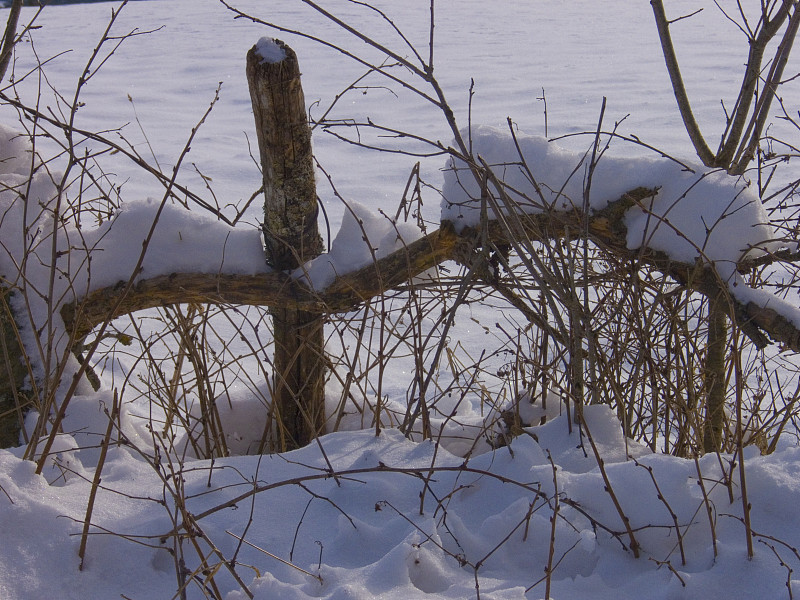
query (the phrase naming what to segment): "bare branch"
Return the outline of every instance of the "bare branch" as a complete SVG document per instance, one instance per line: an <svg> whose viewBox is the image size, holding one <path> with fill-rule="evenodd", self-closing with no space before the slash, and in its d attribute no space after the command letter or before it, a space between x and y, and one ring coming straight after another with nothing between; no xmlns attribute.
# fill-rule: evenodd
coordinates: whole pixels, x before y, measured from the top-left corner
<svg viewBox="0 0 800 600"><path fill-rule="evenodd" d="M795 9L776 53L776 57L773 61L761 95L747 129L743 135L730 170L732 174L742 174L753 159L769 114L771 103L776 94L778 86L782 83L782 76L800 26L800 10Z"/></svg>
<svg viewBox="0 0 800 600"><path fill-rule="evenodd" d="M23 2L23 0L14 0L8 15L7 23L0 51L0 82L4 79L10 60L13 48L16 42L16 34L17 26Z"/></svg>
<svg viewBox="0 0 800 600"><path fill-rule="evenodd" d="M651 0L663 53L673 89L685 127L698 155L703 163L708 166L714 166L715 158L714 154L704 139L692 111L681 73L669 30L669 22L666 16L662 0Z"/></svg>

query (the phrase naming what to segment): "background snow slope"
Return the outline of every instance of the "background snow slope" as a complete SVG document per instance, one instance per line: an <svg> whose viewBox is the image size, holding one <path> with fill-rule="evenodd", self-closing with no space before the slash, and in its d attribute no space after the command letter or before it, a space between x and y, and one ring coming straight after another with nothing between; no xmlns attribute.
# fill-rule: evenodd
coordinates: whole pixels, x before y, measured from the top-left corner
<svg viewBox="0 0 800 600"><path fill-rule="evenodd" d="M516 439L512 446L465 461L430 443L413 444L392 431L332 434L315 446L288 455L187 462L184 470L166 460L151 466L131 448L148 443L148 433L123 415L123 430L131 443L110 449L94 514L84 570L79 572L77 553L92 471L98 456L96 432L105 430L109 392L75 398L57 457L42 479L14 452L0 451L0 598L176 598L175 548L161 540L181 518L170 489L184 486L199 529L229 559L238 549L232 533L312 573L304 574L247 545L236 554L237 572L256 598L406 599L411 598L542 598L552 538L552 598L567 599L789 598L800 583L792 578L800 565L800 516L796 509L800 454L786 442L770 457L747 456L747 480L756 540L756 558L747 560L738 475L724 456L691 461L650 454L620 437L614 416L600 406L587 411L588 423L624 512L630 519L643 555L637 560L586 439L569 434L563 416ZM466 123L470 77L475 79L473 122L502 127L510 114L529 133L545 134L543 87L549 136L594 130L603 95L609 120L627 118L622 127L668 152L692 159L662 64L648 2L464 1L438 4L437 68L457 115ZM232 17L214 0L131 2L121 17L120 30L165 28L128 41L87 87L77 126L103 130L129 123L122 134L169 171L189 133L222 82L221 99L192 146L189 158L211 182L222 205L244 201L261 185L248 145L253 125L244 76L244 53L267 31ZM708 100L697 107L701 127L721 123L720 97L730 105L741 74L725 67L742 64L746 49L736 29L709 10L676 30L677 44L691 43L692 69L684 70L690 95ZM70 90L102 31L112 4L60 6L43 12L41 26L17 57L16 72L24 72L34 63L28 47L46 58L71 49L48 66L48 81L58 89ZM393 214L411 167L409 158L365 152L317 133L314 151L345 199ZM405 96L372 89L348 98L340 114L369 116L448 141L451 136L435 111ZM302 39L286 39L299 55L308 104L328 100L362 73L338 56ZM342 39L341 33L289 0L270 1L268 18ZM159 184L120 161L115 168L126 200L159 197ZM426 41L428 2L406 2L396 21L421 45ZM202 597L204 577L189 541L183 540L191 599ZM224 568L216 578L228 600L246 597ZM336 226L346 211L322 183L319 191ZM443 161L440 157L422 162L425 177L439 186ZM336 480L324 475L330 463L337 469L373 469ZM696 2L670 2L676 14L690 13ZM266 3L251 0L237 4L263 14ZM255 208L245 217L253 230L260 215ZM356 5L339 4L345 15L357 13ZM5 109L2 118L13 124L17 115ZM565 141L583 151L588 140ZM408 475L379 465L417 470ZM313 476L301 486L283 482ZM442 469L424 482L433 465ZM252 496L254 486L271 486ZM427 207L436 217L438 201Z"/></svg>

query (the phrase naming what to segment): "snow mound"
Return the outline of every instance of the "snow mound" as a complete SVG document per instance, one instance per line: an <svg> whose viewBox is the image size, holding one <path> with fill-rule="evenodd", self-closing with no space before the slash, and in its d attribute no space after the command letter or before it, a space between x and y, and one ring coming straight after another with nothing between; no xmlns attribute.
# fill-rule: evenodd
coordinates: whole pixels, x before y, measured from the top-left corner
<svg viewBox="0 0 800 600"><path fill-rule="evenodd" d="M143 600L172 597L175 590L174 541L168 534L176 519L168 481L180 479L187 509L207 540L226 558L236 555L236 571L256 599L458 599L475 597L477 585L482 598L543 598L545 566L552 564L551 598L595 598L617 600L715 597L719 589L736 589L739 597L785 597L788 568L800 568L792 548L799 547L800 515L793 509L799 489L800 449L784 443L771 457L746 455L747 484L757 542L755 559L747 560L738 472L729 456L708 455L696 461L655 454L626 444L614 415L604 406L585 407L588 426L604 460L605 479L586 437L562 415L541 427L530 428L508 446L467 460L452 455L432 441L412 443L395 430L327 434L316 444L289 454L150 464L133 447L144 440L110 446L93 512L84 571L77 571L77 552L91 478L91 457L65 435L59 460L36 477L32 463L0 450L0 521L6 542L0 550L0 591L7 598L92 598L126 596ZM225 600L245 599L247 595L217 564L219 557L206 557ZM201 569L197 554L185 543L181 551L188 570ZM640 558L635 559L613 492L639 546ZM238 535L292 565L238 542ZM202 597L199 578L191 582L189 597ZM709 506L716 513L713 531L707 516ZM698 485L698 467L705 487Z"/></svg>
<svg viewBox="0 0 800 600"><path fill-rule="evenodd" d="M255 274L267 271L260 231L253 227L234 228L199 211L192 211L173 201L160 202L151 199L124 203L111 218L95 226L79 226L74 219L62 216L74 210L73 190L68 189L60 195L58 191L62 174L34 161L29 137L0 123L0 275L13 285L24 285L30 309L31 328L23 333L25 344L33 357L37 346L31 331L49 331L45 325L63 304L72 302L95 290L126 281L135 274L135 280L180 272L201 273ZM42 340L45 345L61 345L67 340L60 319L55 318L53 339ZM18 306L19 314L27 314L25 307ZM144 250L144 258L137 272L137 265ZM152 230L152 236L145 250L144 244ZM20 303L23 299L15 296L12 300Z"/></svg>
<svg viewBox="0 0 800 600"><path fill-rule="evenodd" d="M294 272L295 277L302 279L315 290L321 291L331 284L336 277L357 270L398 250L422 236L419 229L409 223L398 223L384 215L375 212L360 203L351 202L344 214L340 228L332 242L330 251L308 262Z"/></svg>
<svg viewBox="0 0 800 600"><path fill-rule="evenodd" d="M690 263L699 258L709 262L738 262L747 253L774 248L776 236L760 200L744 179L695 165L687 165L688 169L674 161L662 158L619 158L606 152L596 162L589 189L588 207L594 211L601 210L627 192L640 187L658 189L658 193L646 206L630 208L625 217L628 248L635 249L643 246L664 252L677 260ZM508 131L486 126L479 126L463 132L465 139L471 139L473 154L487 163L503 187L502 193L490 184L496 198L505 194L517 210L528 212L563 211L584 207L592 152L582 154L565 149L542 137L517 134L514 138ZM475 226L481 215L481 189L465 162L451 158L445 172L441 219L453 222L458 229Z"/></svg>
<svg viewBox="0 0 800 600"><path fill-rule="evenodd" d="M275 39L268 37L261 37L256 45L256 52L262 59L261 63L275 63L280 62L286 58L286 53L283 47Z"/></svg>

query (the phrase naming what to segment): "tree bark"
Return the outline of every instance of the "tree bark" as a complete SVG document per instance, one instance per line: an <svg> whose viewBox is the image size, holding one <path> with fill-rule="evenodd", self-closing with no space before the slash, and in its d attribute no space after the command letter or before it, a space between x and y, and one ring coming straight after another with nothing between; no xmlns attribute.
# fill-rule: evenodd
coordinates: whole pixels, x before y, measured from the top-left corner
<svg viewBox="0 0 800 600"><path fill-rule="evenodd" d="M23 391L26 376L28 372L24 363L17 330L9 304L11 294L5 286L0 286L0 447L4 448L17 446L19 442L24 407L26 400Z"/></svg>
<svg viewBox="0 0 800 600"><path fill-rule="evenodd" d="M322 240L317 227L317 200L311 139L297 58L293 50L282 42L276 40L266 45L279 60L265 58L257 45L247 53L247 75L256 126L265 193L263 230L267 263L278 271L291 271L322 252ZM273 395L273 409L278 425L278 450L285 451L306 445L324 430L324 391L323 318L321 314L283 307L273 307L271 311L274 326Z"/></svg>
<svg viewBox="0 0 800 600"><path fill-rule="evenodd" d="M708 330L706 356L704 367L704 374L706 398L706 416L703 429L703 448L705 453L721 451L724 428L724 410L727 386L726 381L727 319L727 294L721 292L709 300Z"/></svg>
<svg viewBox="0 0 800 600"><path fill-rule="evenodd" d="M13 0L8 16L6 27L3 37L2 46L0 46L0 82L4 79L9 65L13 49L16 42L16 38L17 26L23 3L23 0Z"/></svg>
<svg viewBox="0 0 800 600"><path fill-rule="evenodd" d="M23 401L23 386L27 372L22 360L23 355L19 343L16 326L9 303L11 292L7 286L0 284L0 447L4 448L18 445L22 421ZM7 72L16 38L17 26L23 2L19 0L14 0L10 9L0 51L0 82L4 79Z"/></svg>

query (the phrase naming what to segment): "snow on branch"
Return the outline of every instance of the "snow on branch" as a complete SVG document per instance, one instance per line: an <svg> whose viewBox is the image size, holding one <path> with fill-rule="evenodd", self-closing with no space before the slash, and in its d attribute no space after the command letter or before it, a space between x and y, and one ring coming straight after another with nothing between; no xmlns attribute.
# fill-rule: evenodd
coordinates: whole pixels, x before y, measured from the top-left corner
<svg viewBox="0 0 800 600"><path fill-rule="evenodd" d="M491 127L479 126L463 132L464 137L472 140L472 154L490 167L495 183L490 183L487 191L494 197L504 199L504 209L527 213L549 213L579 210L595 213L635 188L657 189L656 193L624 214L628 249L645 248L664 252L676 260L688 263L696 261L739 263L746 255L753 257L782 247L758 197L741 177L731 177L722 170L686 166L665 158L623 158L604 154L592 165L590 155L571 152L542 137L517 134ZM457 229L476 226L481 218L483 190L473 175L472 166L454 157L445 173L441 218L454 222ZM587 198L587 178L591 170L591 185ZM495 211L489 206L488 215L491 219Z"/></svg>
<svg viewBox="0 0 800 600"><path fill-rule="evenodd" d="M486 228L486 238L481 228L464 228L457 233L451 222L443 222L441 228L355 271L339 272L324 290L313 290L288 272L269 272L253 275L242 275L178 273L140 281L128 292L118 314L111 312L124 288L106 288L92 293L77 303L65 304L60 313L76 340L105 320L136 310L183 302L277 306L327 313L347 312L356 308L366 300L398 287L436 265L452 260L471 268L483 238L495 246L508 243L508 231L497 221L491 221ZM629 193L589 219L589 235L592 240L622 257L659 270L691 289L707 296L716 296L723 285L713 268L678 262L661 251L627 249L625 243L624 228L608 219L618 205L629 206L652 194L652 190L640 188ZM728 313L758 345L763 346L767 341L764 334L793 351L800 352L800 327L771 308L766 308L752 301L744 302L732 296ZM534 241L546 241L562 235L569 229L576 232L582 221L582 213L561 213L558 221L545 214L532 215L526 222L525 233Z"/></svg>
<svg viewBox="0 0 800 600"><path fill-rule="evenodd" d="M739 272L786 246L777 239L758 198L741 179L698 167L692 172L669 160L604 157L590 166L586 157L567 151L541 138L514 136L488 127L471 130L475 158L492 167L481 186L463 161L452 160L445 177L441 228L417 240L410 229L357 205L348 213L331 251L291 272L273 272L266 267L258 230L239 230L174 206L163 212L142 269L131 289L115 284L131 275L128 270L141 249L142 230L152 219L147 203L131 203L112 220L88 232L59 226L55 267L63 274L54 309L61 313L69 340L78 341L97 325L118 316L146 308L186 302L276 306L326 313L347 312L370 298L400 286L434 266L450 260L474 269L482 244L501 245L508 242L509 230L498 217L511 210L525 213L523 234L533 241L544 241L585 232L592 241L619 257L655 269L705 296L729 292L729 314L759 346L767 343L766 336L794 351L800 351L800 310L767 292L746 287ZM52 229L22 225L26 160L17 135L1 130L0 154L6 153L1 226L4 251L0 257L0 276L12 283L27 249L38 247L34 240L25 240L22 231L37 231L37 236L49 236ZM28 202L40 207L50 206L54 189L34 176ZM27 261L26 277L43 289L51 266L49 260ZM590 196L584 195L584 181L589 168L594 169ZM45 221L53 215L43 209L38 220Z"/></svg>

